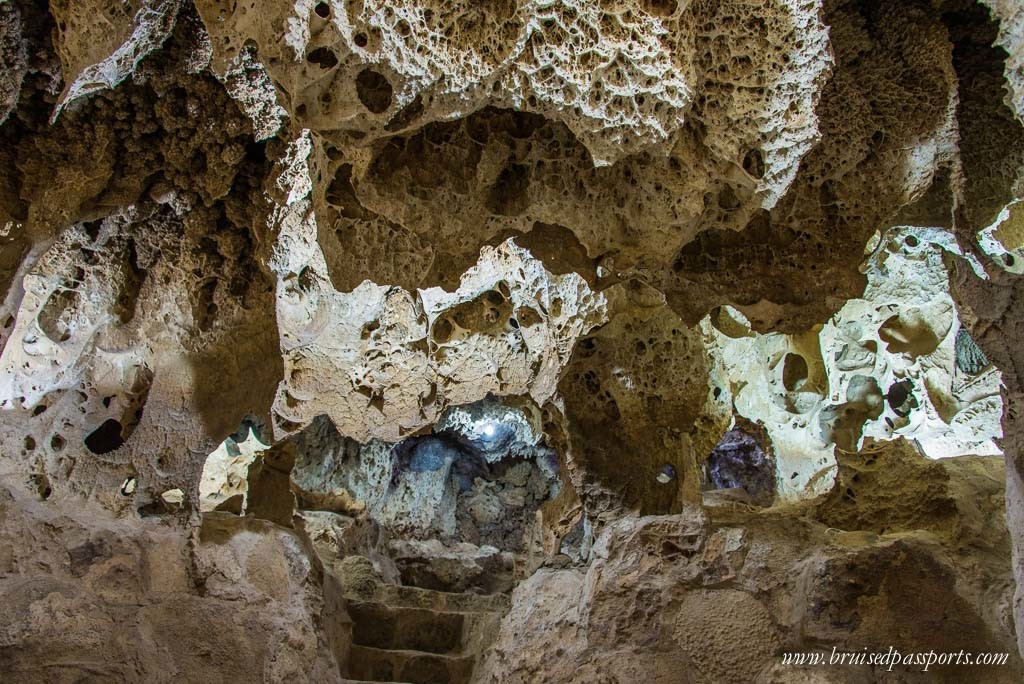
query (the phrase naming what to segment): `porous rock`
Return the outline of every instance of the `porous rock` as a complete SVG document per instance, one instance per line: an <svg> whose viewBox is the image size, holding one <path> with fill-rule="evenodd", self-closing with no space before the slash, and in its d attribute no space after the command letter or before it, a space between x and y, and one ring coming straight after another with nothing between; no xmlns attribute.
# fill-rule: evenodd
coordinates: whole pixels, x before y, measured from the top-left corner
<svg viewBox="0 0 1024 684"><path fill-rule="evenodd" d="M0 538L0 670L20 681L99 679L265 681L372 677L489 681L868 681L886 676L858 665L840 673L784 666L787 651L964 650L1008 653L1003 667L938 671L947 680L1020 681L1024 643L1024 392L1020 338L1024 335L1024 10L1015 0L607 0L234 0L0 1ZM445 637L445 653L411 655L398 624Z"/></svg>

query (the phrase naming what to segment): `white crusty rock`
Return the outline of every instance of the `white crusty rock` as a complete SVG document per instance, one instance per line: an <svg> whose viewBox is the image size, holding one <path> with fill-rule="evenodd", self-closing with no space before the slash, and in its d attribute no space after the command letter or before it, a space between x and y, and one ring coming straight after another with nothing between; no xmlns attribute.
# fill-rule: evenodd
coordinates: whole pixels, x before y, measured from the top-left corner
<svg viewBox="0 0 1024 684"><path fill-rule="evenodd" d="M1024 6L1016 0L981 0L982 4L987 5L993 16L999 23L998 45L1006 51L1007 59L1005 70L1007 95L1006 102L1020 120L1024 123Z"/></svg>
<svg viewBox="0 0 1024 684"><path fill-rule="evenodd" d="M56 0L49 5L60 31L58 47L64 74L65 87L51 118L56 119L63 109L75 101L103 89L112 88L131 75L146 56L161 46L172 31L182 0L135 0L131 2L105 2L101 0Z"/></svg>
<svg viewBox="0 0 1024 684"><path fill-rule="evenodd" d="M964 369L958 362L958 349L971 343L962 328L949 289L949 278L944 259L950 249L959 251L947 230L906 226L894 228L879 238L864 263L869 282L862 298L849 300L827 324L801 335L755 334L740 312L725 306L703 322L711 335L715 372L721 374L739 415L766 426L775 454L778 493L785 499L817 496L831 489L835 472L834 447L850 452L859 450L865 438L892 440L901 437L916 440L927 457L938 458L967 455L1001 455L994 440L1002 436L1001 419L1000 374L983 356L976 366ZM973 267L966 259L961 267Z"/></svg>
<svg viewBox="0 0 1024 684"><path fill-rule="evenodd" d="M338 0L258 3L247 0L229 6L209 0L196 3L213 40L217 70L223 70L253 40L292 118L317 131L348 130L377 137L436 121L464 117L485 106L509 107L563 121L588 148L596 164L608 164L642 148L667 143L691 116L708 128L710 148L738 165L753 147L768 171L759 178L767 207L789 186L800 158L817 139L815 104L831 61L819 3L806 0L777 0L767 4L748 0L594 3L575 0L479 3L468 0L448 0L433 7L410 1L345 3Z"/></svg>
<svg viewBox="0 0 1024 684"><path fill-rule="evenodd" d="M318 415L327 414L342 434L364 443L374 438L392 442L435 422L445 407L483 399L487 394L506 395L529 394L541 405L553 395L561 368L566 364L577 339L605 319L605 296L592 290L578 273L554 276L540 262L510 240L497 247L483 247L478 264L463 275L460 287L454 293L438 288L414 291L365 281L351 292L339 292L332 286L316 235L316 218L307 195L311 186L304 160L310 149L308 131L295 142L278 186L287 191L287 204L278 210L279 240L271 266L278 275L277 315L285 372L274 403L275 434L279 437L299 431Z"/></svg>

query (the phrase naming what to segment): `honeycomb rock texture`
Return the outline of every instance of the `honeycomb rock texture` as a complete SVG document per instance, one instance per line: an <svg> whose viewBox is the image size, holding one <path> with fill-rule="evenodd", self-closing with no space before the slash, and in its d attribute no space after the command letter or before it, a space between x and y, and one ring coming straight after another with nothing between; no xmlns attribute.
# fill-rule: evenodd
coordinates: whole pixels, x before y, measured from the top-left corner
<svg viewBox="0 0 1024 684"><path fill-rule="evenodd" d="M943 650L1007 653L1002 667L940 671L946 681L1024 680L1024 70L1024 5L1010 0L0 0L0 614L0 679L16 681L316 681L433 679L430 667L477 682L887 681L881 670L787 668L786 651ZM413 654L396 624L453 638L446 654ZM891 677L917 681L912 666Z"/></svg>
<svg viewBox="0 0 1024 684"><path fill-rule="evenodd" d="M1000 27L997 42L1007 53L1006 74L1007 104L1016 114L1020 118L1024 117L1024 7L1010 0L987 0L984 4L988 6L992 15L998 19Z"/></svg>
<svg viewBox="0 0 1024 684"><path fill-rule="evenodd" d="M351 292L339 292L332 286L317 238L315 216L310 200L299 195L313 185L302 163L312 148L308 134L294 142L279 180L287 194L286 205L276 216L279 245L270 264L277 274L277 316L286 377L278 389L273 408L275 436L280 437L302 429L317 415L326 414L344 435L363 442L376 438L393 442L437 420L445 407L481 400L488 394L528 394L542 404L553 396L559 371L567 362L578 337L604 321L605 297L592 291L582 276L575 273L555 276L526 251L509 240L496 248L484 247L477 264L463 274L459 288L450 293L436 287L410 292L398 287L364 281Z"/></svg>
<svg viewBox="0 0 1024 684"><path fill-rule="evenodd" d="M711 147L725 158L739 161L752 145L763 156L766 172L761 184L770 205L792 179L792 169L816 136L814 106L820 82L830 63L818 2L643 2L603 3L500 0L486 4L459 1L425 5L414 2L223 2L202 0L196 4L212 37L216 63L226 66L250 39L255 41L283 95L285 107L299 124L320 131L340 131L369 140L437 121L463 117L486 105L537 113L562 122L582 141L597 164L611 163L634 151L669 142L691 116L714 133Z"/></svg>
<svg viewBox="0 0 1024 684"><path fill-rule="evenodd" d="M907 644L971 644L974 649L1012 649L1012 637L1000 625L1012 601L1012 582L998 558L1008 542L1004 530L985 531L990 515L1003 504L998 490L959 499L942 462L913 500L892 501L889 512L900 517L920 514L915 504L952 518L962 508L964 530L919 530L899 536L828 528L817 518L760 518L754 523L742 509L714 508L706 512L688 508L673 516L624 517L606 527L595 543L592 562L586 568L542 569L517 587L497 639L476 674L482 682L596 681L646 677L656 681L792 681L794 666L780 666L779 650L816 651L818 641L843 644L838 650L860 651L878 638L891 638ZM976 543L988 550L978 554L979 564L963 575L949 559L955 548ZM974 469L966 480L984 488L987 480L999 488L1000 463ZM1012 681L1014 666L978 672L973 681ZM535 641L556 646L559 657L553 659L542 649L528 647ZM909 572L921 593L904 591ZM832 525L832 504L817 511ZM849 668L871 682L869 667ZM896 666L893 676L914 676ZM806 611L789 611L795 605L808 607ZM900 469L922 465L901 462Z"/></svg>
<svg viewBox="0 0 1024 684"><path fill-rule="evenodd" d="M608 324L580 341L559 386L565 420L562 430L567 437L564 449L574 487L583 495L589 517L598 518L617 513L620 506L641 511L677 511L684 503L699 498L700 467L726 428L730 415L720 391L716 397L708 379L710 360L700 331L686 326L663 302L645 301L649 291L632 292L622 296L618 285L613 291L623 312L615 312ZM675 470L678 479L668 484L657 481L657 471L667 465ZM623 472L622 463L630 463L630 468Z"/></svg>
<svg viewBox="0 0 1024 684"><path fill-rule="evenodd" d="M22 36L22 28L20 12L14 4L6 3L0 8L0 64L3 68L3 74L0 78L0 123L1 125L16 104L27 67L26 46Z"/></svg>
<svg viewBox="0 0 1024 684"><path fill-rule="evenodd" d="M94 2L58 1L50 3L50 9L60 34L57 44L66 85L53 115L55 119L63 108L78 99L105 88L112 88L132 74L146 55L161 46L172 28L180 6L180 0L147 0L123 2L100 0Z"/></svg>

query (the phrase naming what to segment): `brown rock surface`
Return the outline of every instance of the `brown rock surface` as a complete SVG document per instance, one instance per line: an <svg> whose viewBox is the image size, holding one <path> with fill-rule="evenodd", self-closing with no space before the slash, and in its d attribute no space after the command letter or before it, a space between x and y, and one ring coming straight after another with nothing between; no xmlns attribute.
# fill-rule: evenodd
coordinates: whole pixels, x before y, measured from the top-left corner
<svg viewBox="0 0 1024 684"><path fill-rule="evenodd" d="M1020 681L1024 634L1024 10L1016 0L398 0L0 0L0 595L0 680L27 681L539 681ZM862 665L818 670L784 665L783 652L888 649L1008 652L1003 667L888 672Z"/></svg>

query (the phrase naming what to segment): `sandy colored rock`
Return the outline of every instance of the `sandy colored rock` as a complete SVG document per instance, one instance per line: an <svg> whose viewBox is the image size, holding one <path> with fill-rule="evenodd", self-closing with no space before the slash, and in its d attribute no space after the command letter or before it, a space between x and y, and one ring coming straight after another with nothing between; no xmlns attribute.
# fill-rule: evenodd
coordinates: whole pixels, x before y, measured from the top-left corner
<svg viewBox="0 0 1024 684"><path fill-rule="evenodd" d="M0 670L17 680L570 682L875 681L890 677L874 669L786 668L783 652L880 649L1006 652L1003 667L937 670L948 681L1020 681L1024 646L1024 445L1021 337L1024 333L1024 11L1015 0L944 0L886 3L857 0L397 0L57 0L0 2L0 542ZM892 678L914 681L921 673L903 666Z"/></svg>

